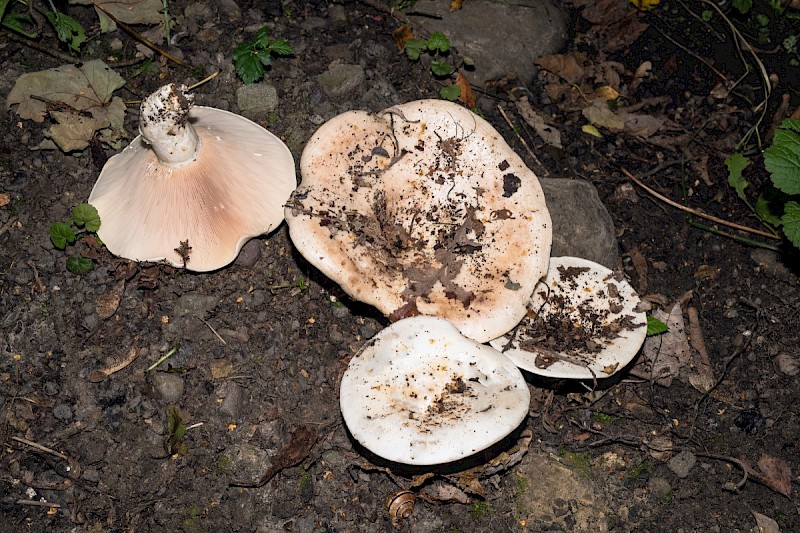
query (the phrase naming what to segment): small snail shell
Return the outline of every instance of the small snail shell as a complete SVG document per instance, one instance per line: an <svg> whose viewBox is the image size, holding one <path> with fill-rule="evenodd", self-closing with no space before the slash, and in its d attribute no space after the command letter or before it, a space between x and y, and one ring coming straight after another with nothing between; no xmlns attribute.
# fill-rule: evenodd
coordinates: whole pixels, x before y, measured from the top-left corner
<svg viewBox="0 0 800 533"><path fill-rule="evenodd" d="M404 489L392 494L388 499L386 504L391 517L404 519L410 517L413 512L416 501L416 495L410 490Z"/></svg>

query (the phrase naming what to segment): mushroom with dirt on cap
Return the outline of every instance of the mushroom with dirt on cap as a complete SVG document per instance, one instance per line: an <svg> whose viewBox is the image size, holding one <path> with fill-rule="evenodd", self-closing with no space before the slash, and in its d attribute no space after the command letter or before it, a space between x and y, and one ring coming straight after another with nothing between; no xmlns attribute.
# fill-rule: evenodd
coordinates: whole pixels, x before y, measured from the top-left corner
<svg viewBox="0 0 800 533"><path fill-rule="evenodd" d="M335 117L319 128L304 149L300 164L302 181L287 205L286 216L292 241L303 256L353 298L375 306L393 320L418 314L445 317L466 336L484 343L505 333L522 319L537 281L546 273L552 238L550 220L538 179L487 121L457 104L441 100L420 100L391 107L377 114L354 110Z"/></svg>
<svg viewBox="0 0 800 533"><path fill-rule="evenodd" d="M101 172L88 200L97 209L102 221L98 234L109 250L116 255L137 261L162 261L196 271L211 271L227 265L235 259L244 243L251 238L274 230L283 221L283 206L296 185L294 160L289 150L281 140L254 122L224 110L194 105L194 99L185 86L170 84L159 89L141 103L139 134L125 150L109 159Z"/></svg>
<svg viewBox="0 0 800 533"><path fill-rule="evenodd" d="M510 360L495 349L463 336L455 326L439 317L418 316L400 320L379 332L351 360L341 382L340 403L345 424L355 439L370 451L387 460L408 465L433 465L453 462L473 455L500 441L514 431L527 416L531 394L520 371Z"/></svg>

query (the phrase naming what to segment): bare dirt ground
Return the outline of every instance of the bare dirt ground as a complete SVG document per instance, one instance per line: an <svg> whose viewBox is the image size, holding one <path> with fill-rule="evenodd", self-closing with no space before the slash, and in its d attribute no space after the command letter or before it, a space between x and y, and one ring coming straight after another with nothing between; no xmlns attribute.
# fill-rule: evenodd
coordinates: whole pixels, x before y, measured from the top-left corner
<svg viewBox="0 0 800 533"><path fill-rule="evenodd" d="M0 124L0 191L9 199L0 212L0 531L779 531L800 531L797 483L800 395L798 347L800 290L796 254L759 249L688 224L687 216L631 184L622 167L665 196L748 227L758 224L728 185L724 160L758 116L759 77L749 75L732 95L709 96L718 81L706 61L734 80L742 73L730 38L690 30L704 27L678 2L667 2L646 16L621 2L627 18L644 25L639 34L619 29L619 21L584 18L569 4L572 36L564 57L582 53L582 69L559 94L561 79L543 75L529 84L508 78L479 91L477 107L539 175L591 181L597 188L616 225L621 269L644 298L668 313L679 300L673 334L683 322L690 337L652 337L649 347L666 358L708 351L710 374L679 363L673 379L657 379L641 364L596 387L527 376L532 396L529 416L489 470L482 455L475 475L398 469L369 454L349 437L338 409L339 379L355 351L388 323L377 311L352 301L293 250L285 225L249 247L256 260L203 275L163 265L131 264L99 249L93 271L80 277L65 268L66 253L52 248L47 229L87 198L103 161L96 152L36 151L46 125L20 120L11 109ZM397 51L390 33L401 24L397 17L363 3L289 2L239 3L240 12L211 4L174 47L188 64L204 66L202 74L157 57L145 70L139 64L117 69L126 81L122 99L136 102L167 81L193 83L217 69L221 75L195 90L199 104L237 111L231 49L263 25L295 47L295 56L275 59L265 81L277 87L278 107L260 123L287 142L296 159L321 118L352 109L378 110L397 102L437 97L441 81ZM583 132L581 88L614 84L628 92L629 112L665 119L651 136L604 129L602 139ZM59 66L64 62L3 34L0 59L6 93L20 74ZM314 79L336 61L364 66L365 82L343 97L327 97ZM532 131L511 101L521 86L533 105L561 132L563 149L553 148ZM84 59L104 57L119 38L123 57L132 57L135 43L128 33L95 34ZM769 101L765 132L772 117L798 107L797 88L782 84ZM402 488L417 496L413 516L395 521L385 507L385 500ZM798 70L764 52L767 69L788 81ZM72 5L68 12L97 31L91 11ZM234 487L230 483L257 479L272 474L261 488ZM179 25L190 2L169 3ZM136 106L130 105L124 128L136 132ZM122 369L99 380L97 371L123 361ZM645 60L653 67L632 89L637 70ZM754 170L747 176L755 190L767 178ZM152 371L147 368L173 349L172 355ZM789 104L781 113L781 93Z"/></svg>

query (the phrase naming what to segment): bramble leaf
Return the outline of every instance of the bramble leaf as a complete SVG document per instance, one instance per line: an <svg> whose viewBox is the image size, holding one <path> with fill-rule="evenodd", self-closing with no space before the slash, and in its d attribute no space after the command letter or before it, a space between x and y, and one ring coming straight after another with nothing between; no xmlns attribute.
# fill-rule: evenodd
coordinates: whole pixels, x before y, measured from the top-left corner
<svg viewBox="0 0 800 533"><path fill-rule="evenodd" d="M646 336L651 336L661 334L670 330L667 324L656 318L650 315L647 315L646 318L647 323Z"/></svg>
<svg viewBox="0 0 800 533"><path fill-rule="evenodd" d="M725 163L729 170L728 183L736 192L740 199L746 202L748 201L746 196L744 193L744 189L750 185L743 177L741 172L749 165L750 159L737 152L726 159Z"/></svg>
<svg viewBox="0 0 800 533"><path fill-rule="evenodd" d="M74 223L79 227L83 226L89 232L95 233L99 230L101 222L99 215L95 207L87 203L81 203L74 208L72 214Z"/></svg>
<svg viewBox="0 0 800 533"><path fill-rule="evenodd" d="M784 233L794 246L800 248L800 203L793 201L786 203L784 210L784 214L781 219Z"/></svg>
<svg viewBox="0 0 800 533"><path fill-rule="evenodd" d="M69 257L66 262L67 269L76 274L82 275L90 272L93 268L93 264L91 260L82 256L75 257Z"/></svg>
<svg viewBox="0 0 800 533"><path fill-rule="evenodd" d="M51 241L56 248L60 250L64 250L67 244L75 242L76 237L70 226L64 223L53 223L49 229L49 236Z"/></svg>
<svg viewBox="0 0 800 533"><path fill-rule="evenodd" d="M775 187L788 194L800 194L800 119L788 119L783 121L780 127L775 133L772 145L764 153L764 162Z"/></svg>
<svg viewBox="0 0 800 533"><path fill-rule="evenodd" d="M278 39L273 42L269 47L272 53L278 55L282 56L286 56L293 55L295 52L293 48L287 41L282 39Z"/></svg>
<svg viewBox="0 0 800 533"><path fill-rule="evenodd" d="M776 227L781 225L781 218L775 215L772 210L770 205L770 201L764 193L759 195L759 196L754 207L755 212L760 219L768 224Z"/></svg>

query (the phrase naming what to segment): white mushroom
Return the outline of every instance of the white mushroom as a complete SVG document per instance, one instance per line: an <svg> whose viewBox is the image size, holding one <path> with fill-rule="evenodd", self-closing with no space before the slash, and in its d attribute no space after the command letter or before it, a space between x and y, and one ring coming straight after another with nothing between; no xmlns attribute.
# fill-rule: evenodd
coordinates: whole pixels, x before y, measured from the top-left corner
<svg viewBox="0 0 800 533"><path fill-rule="evenodd" d="M457 326L464 335L483 342L504 334L522 319L536 284L546 271L552 237L549 216L538 180L489 123L461 106L441 100L421 100L392 107L374 115L360 110L344 113L324 124L308 143L301 157L302 182L285 209L291 238L302 255L355 299L371 304L393 320L418 314L444 317Z"/></svg>
<svg viewBox="0 0 800 533"><path fill-rule="evenodd" d="M538 287L529 306L529 313L514 330L490 343L520 367L533 373L555 378L590 379L605 378L624 368L636 355L646 336L646 314L636 309L640 302L638 295L624 279L602 265L583 259L571 257L550 258L549 272Z"/></svg>
<svg viewBox="0 0 800 533"><path fill-rule="evenodd" d="M296 184L294 161L287 147L275 136L250 120L226 111L193 105L193 97L185 92L187 87L170 84L161 88L146 99L141 106L140 133L124 151L108 160L96 182L88 201L97 208L102 222L98 235L114 255L138 261L164 261L196 271L216 270L232 262L247 239L273 230L283 221L283 206Z"/></svg>
<svg viewBox="0 0 800 533"><path fill-rule="evenodd" d="M487 448L512 432L524 420L529 408L530 392L518 368L497 350L462 336L452 324L441 318L419 316L401 320L384 329L371 339L351 361L341 381L340 402L345 423L355 439L374 454L394 462L413 465L430 465L456 461Z"/></svg>

